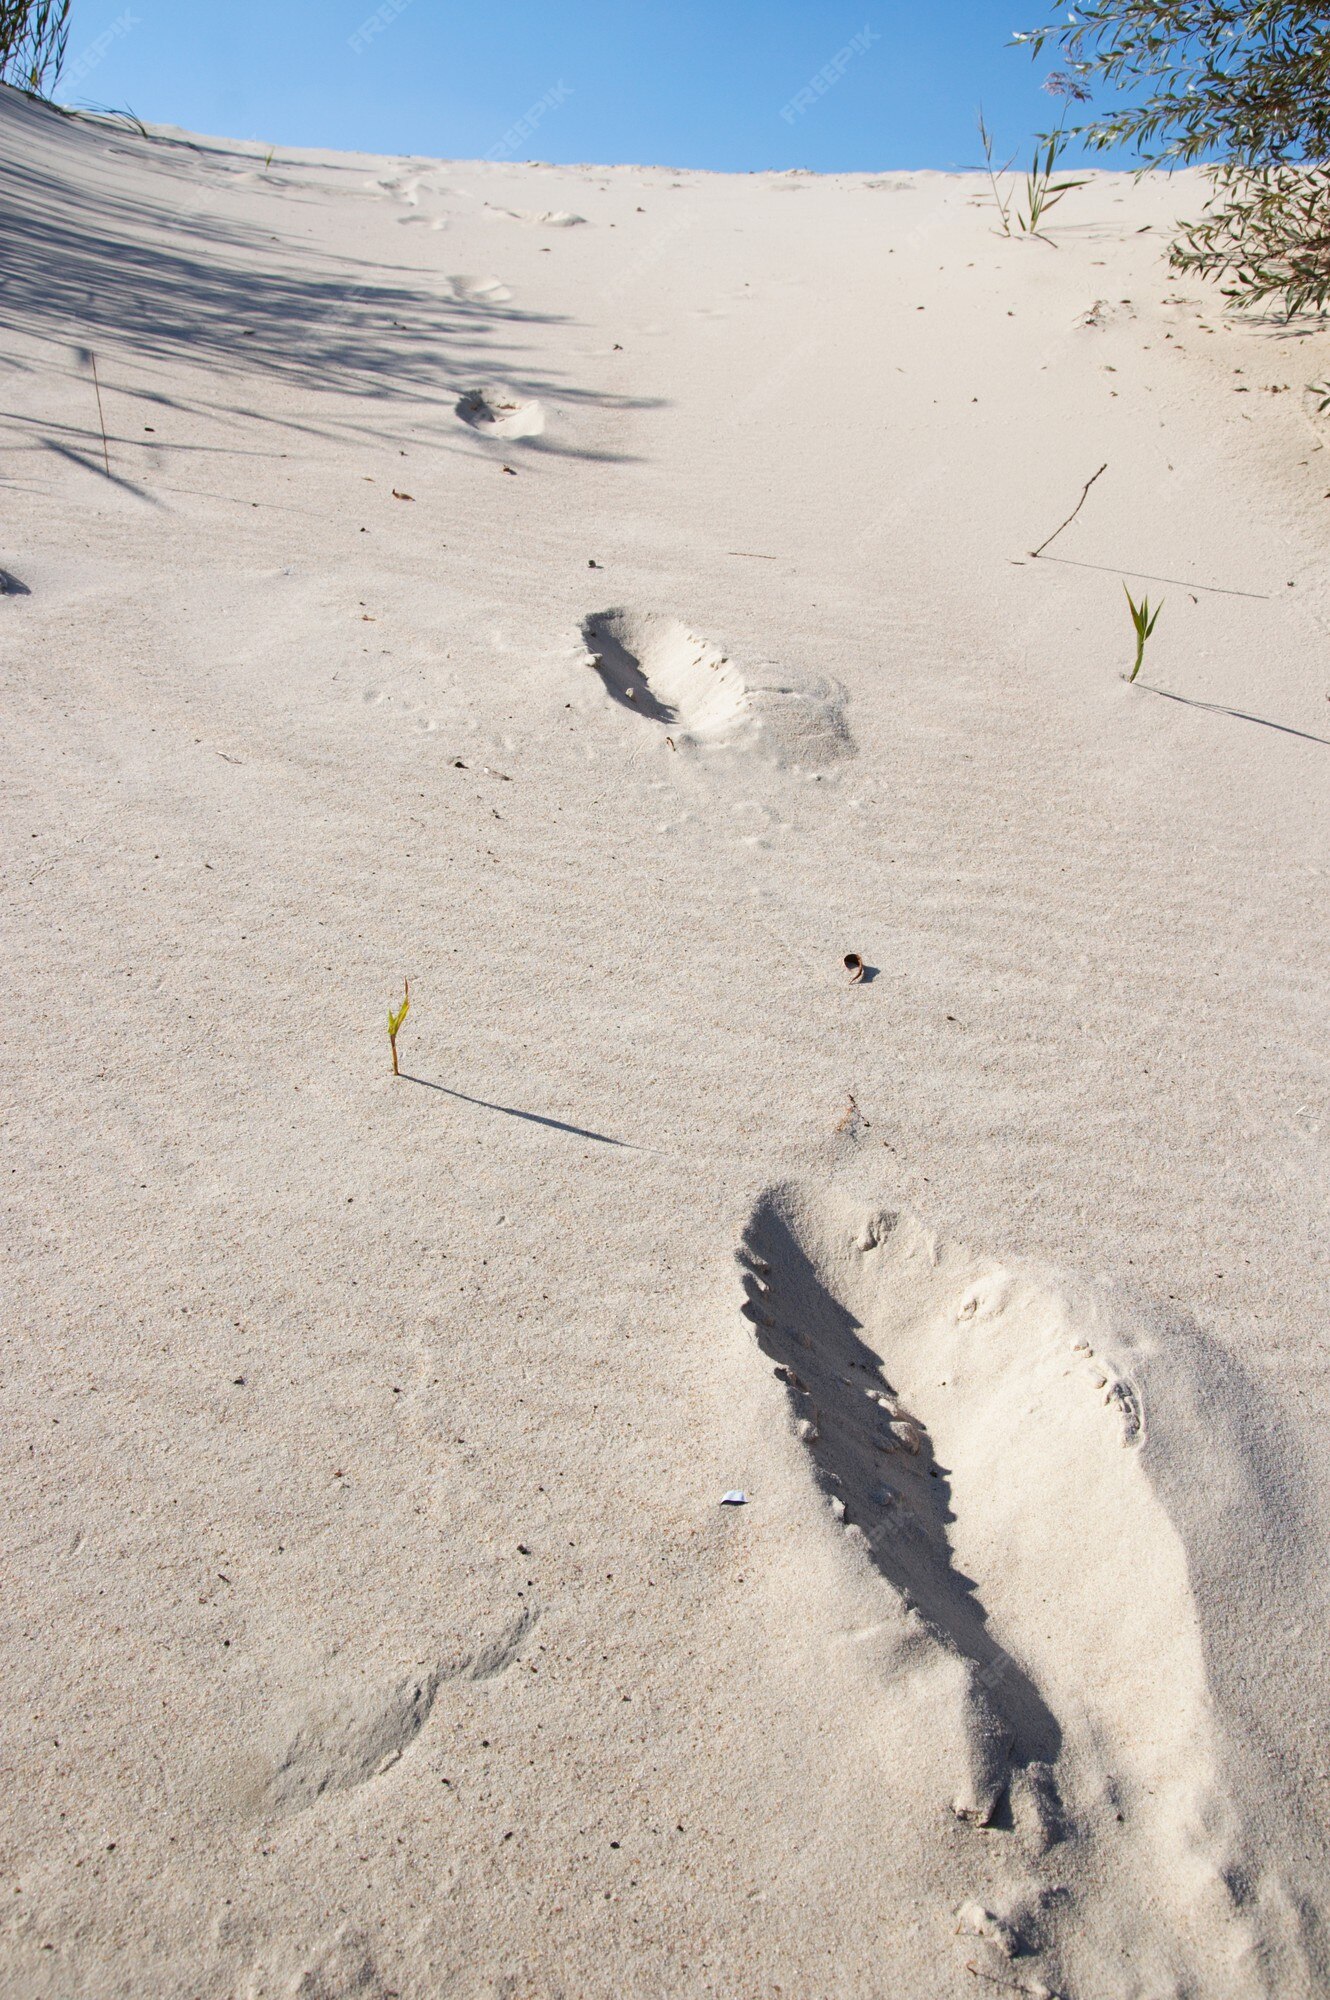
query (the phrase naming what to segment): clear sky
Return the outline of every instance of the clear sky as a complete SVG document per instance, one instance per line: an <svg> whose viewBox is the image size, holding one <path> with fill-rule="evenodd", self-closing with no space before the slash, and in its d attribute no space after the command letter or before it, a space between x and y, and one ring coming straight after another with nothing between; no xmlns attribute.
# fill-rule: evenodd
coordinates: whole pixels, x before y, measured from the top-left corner
<svg viewBox="0 0 1330 2000"><path fill-rule="evenodd" d="M64 103L131 108L143 119L282 144L443 156L648 163L728 170L804 167L822 171L971 166L981 162L974 114L981 101L1001 148L1010 151L1056 121L1057 107L1039 86L1053 63L1008 46L1012 30L1046 18L1038 0L736 0L380 0L117 0L75 0L67 68L56 93Z"/></svg>

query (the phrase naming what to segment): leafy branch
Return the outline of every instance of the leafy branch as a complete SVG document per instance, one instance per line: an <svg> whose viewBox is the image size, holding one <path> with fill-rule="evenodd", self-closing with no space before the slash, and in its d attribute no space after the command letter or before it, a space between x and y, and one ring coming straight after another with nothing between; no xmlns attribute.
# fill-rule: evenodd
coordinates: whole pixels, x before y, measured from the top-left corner
<svg viewBox="0 0 1330 2000"><path fill-rule="evenodd" d="M1094 149L1132 149L1145 166L1205 165L1215 191L1203 217L1184 227L1172 253L1175 268L1223 280L1228 297L1255 306L1280 298L1288 315L1330 310L1330 15L1309 0L1087 0L1061 20L1014 37L1037 58L1053 43L1069 66L1065 81L1082 101L1099 88L1117 100L1073 132Z"/></svg>

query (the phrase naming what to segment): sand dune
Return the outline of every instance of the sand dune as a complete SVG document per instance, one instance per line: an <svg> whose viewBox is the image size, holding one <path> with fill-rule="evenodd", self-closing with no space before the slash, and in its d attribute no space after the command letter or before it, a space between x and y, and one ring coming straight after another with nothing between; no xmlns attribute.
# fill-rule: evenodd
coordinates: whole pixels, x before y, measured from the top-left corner
<svg viewBox="0 0 1330 2000"><path fill-rule="evenodd" d="M1168 229L1199 186L1100 174L1062 204L1051 243L1006 241L970 175L752 176L315 155L55 114L4 91L3 568L7 1268L0 1986L13 1995L258 1996L1065 1995L1067 2000L1282 1999L1327 1991L1327 1344L1327 415L1330 333L1238 322L1166 269ZM1165 607L1137 685L1122 582ZM411 980L394 1079L384 1017Z"/></svg>

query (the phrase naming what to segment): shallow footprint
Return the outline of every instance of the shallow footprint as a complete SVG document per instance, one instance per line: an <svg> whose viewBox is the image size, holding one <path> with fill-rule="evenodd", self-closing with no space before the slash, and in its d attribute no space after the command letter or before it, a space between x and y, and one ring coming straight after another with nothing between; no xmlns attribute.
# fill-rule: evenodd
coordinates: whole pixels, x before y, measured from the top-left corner
<svg viewBox="0 0 1330 2000"><path fill-rule="evenodd" d="M703 638L679 620L660 614L616 608L587 616L581 629L590 662L613 701L661 727L675 747L738 744L788 763L822 764L851 753L854 746L844 717L845 693L833 683L804 681L770 665L742 669L717 643Z"/></svg>
<svg viewBox="0 0 1330 2000"><path fill-rule="evenodd" d="M393 1991L381 1977L367 1937L349 1924L344 1924L331 1940L318 1951L310 1963L299 1972L287 1990L293 2000L392 2000Z"/></svg>
<svg viewBox="0 0 1330 2000"><path fill-rule="evenodd" d="M523 400L513 393L498 387L464 393L455 406L455 413L480 435L506 440L518 440L540 435L544 431L545 420L543 406L535 399Z"/></svg>
<svg viewBox="0 0 1330 2000"><path fill-rule="evenodd" d="M425 1673L409 1676L387 1690L371 1688L353 1692L339 1703L311 1710L289 1739L259 1789L256 1802L263 1810L286 1813L302 1811L327 1794L354 1789L377 1777L399 1761L427 1724L441 1689L449 1682L494 1680L519 1657L535 1628L540 1613L532 1606L468 1650L443 1659Z"/></svg>
<svg viewBox="0 0 1330 2000"><path fill-rule="evenodd" d="M564 228L585 224L586 218L572 212L560 210L542 212L510 209L486 202L485 207L491 214L531 226Z"/></svg>
<svg viewBox="0 0 1330 2000"><path fill-rule="evenodd" d="M503 303L511 299L511 291L495 276L459 274L449 276L446 280L456 301L463 304L492 305Z"/></svg>

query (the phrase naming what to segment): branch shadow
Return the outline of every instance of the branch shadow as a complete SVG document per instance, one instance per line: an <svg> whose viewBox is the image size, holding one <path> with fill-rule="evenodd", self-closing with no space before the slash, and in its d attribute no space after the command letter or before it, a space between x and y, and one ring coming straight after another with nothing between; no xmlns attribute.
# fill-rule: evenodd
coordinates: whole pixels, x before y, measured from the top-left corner
<svg viewBox="0 0 1330 2000"><path fill-rule="evenodd" d="M1219 594L1270 602L1270 593L1260 593L1204 584L1191 580L1156 575L1129 567L1107 565L1041 553L1033 560L1081 568L1119 577L1129 576L1146 581L1153 581L1207 594Z"/></svg>
<svg viewBox="0 0 1330 2000"><path fill-rule="evenodd" d="M156 495L127 478L107 470L105 464L91 455L76 450L65 442L49 437L40 438L41 448L85 470L157 508L163 504Z"/></svg>
<svg viewBox="0 0 1330 2000"><path fill-rule="evenodd" d="M432 275L403 265L339 255L304 237L207 212L217 181L235 177L214 164L228 155L208 142L139 141L32 103L0 86L0 208L4 215L4 266L0 288L6 330L76 348L117 344L143 361L206 369L217 384L262 381L320 397L319 414L241 410L218 394L209 408L326 437L343 431L326 399L370 398L389 409L450 413L459 387L480 375L497 375L565 405L614 410L648 407L643 401L568 385L529 367L529 330L563 322L563 316L498 303L441 297ZM351 432L384 439L383 416L369 424L363 411L347 412ZM612 459L612 453L549 442L546 453ZM31 370L31 359L0 336L0 350L15 370ZM459 448L472 442L448 425L438 440ZM292 185L281 198L294 205L317 194ZM137 169L134 181L120 170L121 158Z"/></svg>

